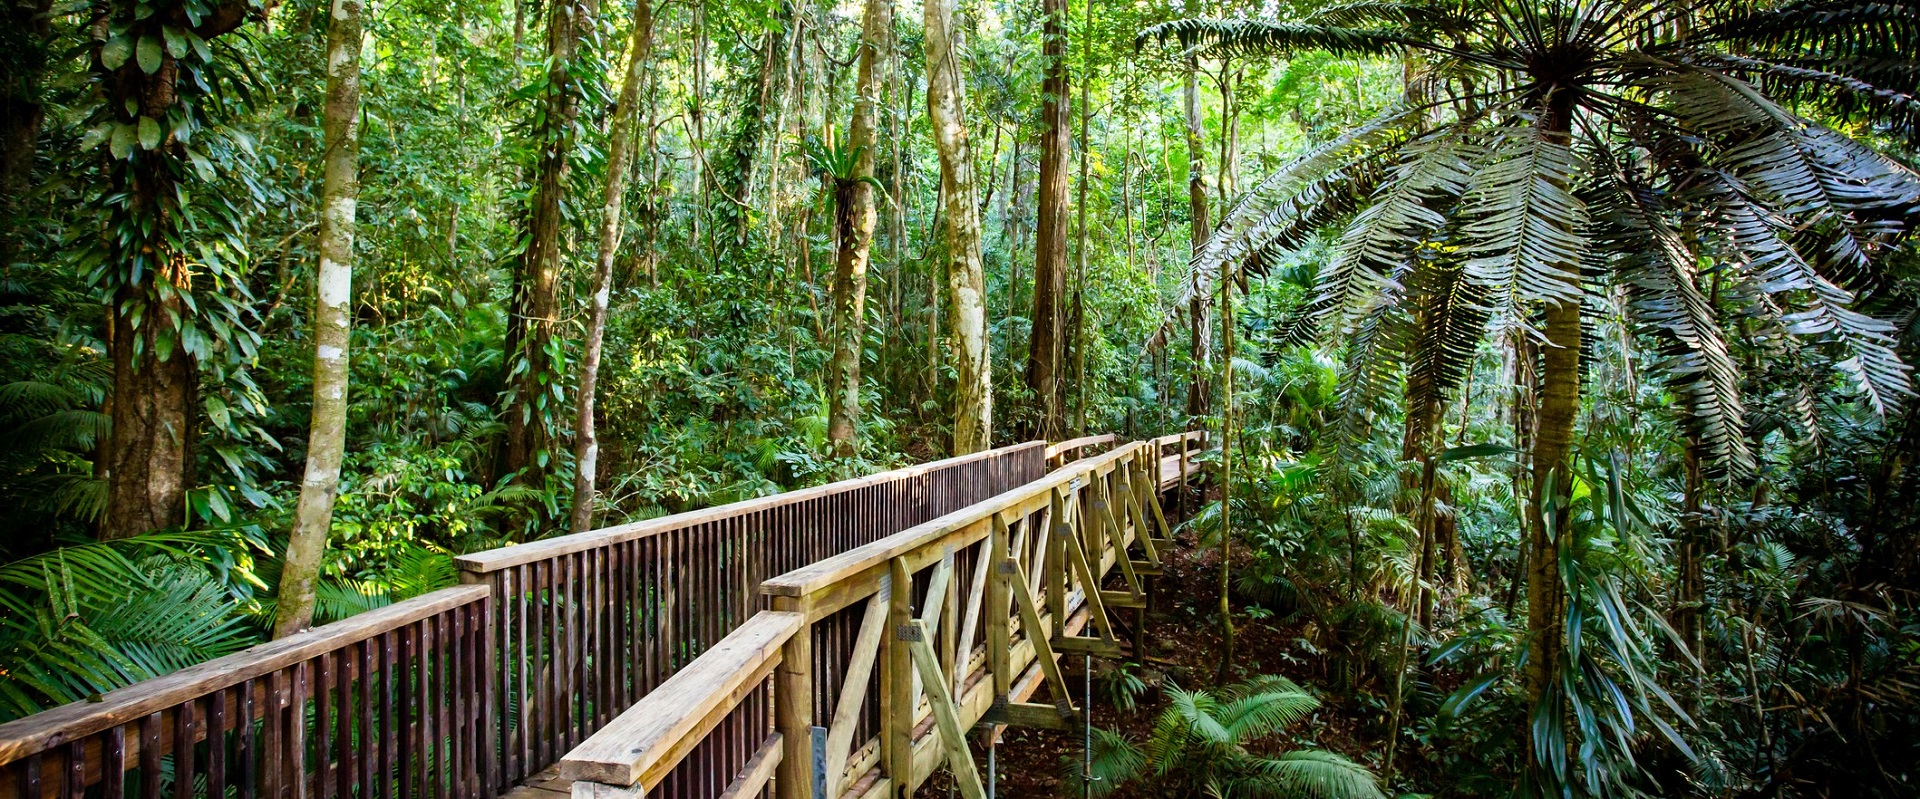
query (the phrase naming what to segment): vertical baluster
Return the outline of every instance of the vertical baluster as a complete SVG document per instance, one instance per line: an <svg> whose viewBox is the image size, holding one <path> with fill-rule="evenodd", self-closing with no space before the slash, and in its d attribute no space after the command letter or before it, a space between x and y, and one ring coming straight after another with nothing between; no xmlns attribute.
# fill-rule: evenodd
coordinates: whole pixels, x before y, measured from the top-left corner
<svg viewBox="0 0 1920 799"><path fill-rule="evenodd" d="M451 609L447 614L452 624L445 657L449 687L451 695L448 701L450 719L445 731L449 744L448 759L449 795L455 799L468 799L471 795L468 781L472 732L468 714L470 670L466 666L468 626L464 607Z"/></svg>
<svg viewBox="0 0 1920 799"><path fill-rule="evenodd" d="M117 725L106 730L100 764L103 789L103 796L114 799L124 796L125 763L126 751L126 725Z"/></svg>
<svg viewBox="0 0 1920 799"><path fill-rule="evenodd" d="M69 743L66 750L65 795L68 799L84 799L86 791L85 739L78 739Z"/></svg>
<svg viewBox="0 0 1920 799"><path fill-rule="evenodd" d="M223 689L215 691L209 698L207 718L205 723L207 752L208 795L213 799L225 799L225 788L227 784L227 745L226 736L228 709L228 690Z"/></svg>
<svg viewBox="0 0 1920 799"><path fill-rule="evenodd" d="M174 763L173 767L174 799L193 799L193 787L195 771L196 738L195 723L197 701L189 699L175 709L174 717L173 744ZM21 793L22 799L39 799L37 791ZM214 740L210 731L206 737L210 746Z"/></svg>
<svg viewBox="0 0 1920 799"><path fill-rule="evenodd" d="M162 712L154 712L141 719L140 733L141 741L140 761L141 783L138 795L140 799L160 799L161 788L162 750L161 738Z"/></svg>
<svg viewBox="0 0 1920 799"><path fill-rule="evenodd" d="M256 745L253 724L258 715L255 696L257 685L255 680L241 681L237 699L236 740L239 770L236 786L242 799L255 799L259 782Z"/></svg>
<svg viewBox="0 0 1920 799"><path fill-rule="evenodd" d="M395 741L393 676L396 651L396 634L390 630L380 636L378 667L379 691L379 722L380 732L378 736L380 796L384 799L393 799L395 794L394 783L394 745Z"/></svg>
<svg viewBox="0 0 1920 799"><path fill-rule="evenodd" d="M42 794L43 788L42 783L43 755L35 752L24 759L18 778L18 796L22 799L43 799Z"/></svg>
<svg viewBox="0 0 1920 799"><path fill-rule="evenodd" d="M336 650L332 668L334 683L334 699L332 703L337 721L334 741L336 762L334 772L335 792L338 799L353 799L356 781L355 704L353 690L356 673L355 645L350 644ZM359 734L366 734L363 727Z"/></svg>
<svg viewBox="0 0 1920 799"><path fill-rule="evenodd" d="M420 671L420 622L414 622L401 629L400 663L397 669L398 685L398 734L399 799L416 799L419 795L416 775L423 773L425 768L417 761L420 749L417 745L420 715L418 711L419 697L417 682Z"/></svg>
<svg viewBox="0 0 1920 799"><path fill-rule="evenodd" d="M336 653L328 652L316 657L314 663L314 714L315 718L313 751L315 755L312 796L316 799L330 799L334 794L333 781L330 767L333 759L332 746L333 742L332 731L334 684L338 678L336 672Z"/></svg>

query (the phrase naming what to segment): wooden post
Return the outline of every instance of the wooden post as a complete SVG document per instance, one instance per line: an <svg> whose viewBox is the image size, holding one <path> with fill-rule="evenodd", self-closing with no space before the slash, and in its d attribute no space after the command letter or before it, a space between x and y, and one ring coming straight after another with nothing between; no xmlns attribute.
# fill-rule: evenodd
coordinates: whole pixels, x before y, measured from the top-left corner
<svg viewBox="0 0 1920 799"><path fill-rule="evenodd" d="M895 797L912 797L915 782L912 767L912 740L915 709L913 699L915 675L908 647L901 639L901 632L912 620L913 579L902 558L894 558L888 562L893 589L889 602L887 634L882 637L885 641L882 678L880 740L885 771L892 783L891 795Z"/></svg>
<svg viewBox="0 0 1920 799"><path fill-rule="evenodd" d="M993 680L993 700L996 705L1007 701L1011 690L1009 617L1011 613L1009 583L1015 575L1003 566L1010 557L1008 550L1008 526L997 514L993 521L988 551L991 567L987 573L985 618L987 629L988 668ZM1028 629L1028 635L1037 635L1039 631Z"/></svg>
<svg viewBox="0 0 1920 799"><path fill-rule="evenodd" d="M813 697L812 618L783 644L781 660L775 670L775 725L785 748L776 772L775 784L777 799L813 799L812 747ZM772 600L776 610L804 612L804 598L776 597Z"/></svg>

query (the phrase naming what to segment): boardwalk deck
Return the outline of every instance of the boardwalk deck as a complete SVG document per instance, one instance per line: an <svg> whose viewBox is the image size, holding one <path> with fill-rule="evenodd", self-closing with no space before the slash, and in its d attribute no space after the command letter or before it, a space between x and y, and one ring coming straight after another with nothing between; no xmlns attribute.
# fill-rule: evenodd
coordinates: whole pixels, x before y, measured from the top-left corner
<svg viewBox="0 0 1920 799"><path fill-rule="evenodd" d="M604 730L655 729L657 759L640 771L653 796L736 797L763 793L778 768L785 796L797 796L801 759L781 755L809 745L811 730L794 722L836 695L826 682L775 703L775 681L793 687L792 674L841 677L856 642L879 638L860 630L860 616L874 601L873 568L905 570L892 609L877 616L901 623L915 600L935 606L922 621L943 644L933 661L953 679L943 723L977 724L993 694L1011 699L1015 716L1044 680L1048 636L1025 636L1023 630L1048 625L1067 645L1104 620L1105 589L1061 589L1074 578L1045 573L1078 552L1083 576L1130 568L1128 546L1153 548L1143 498L1192 478L1190 447L1203 437L1191 434L1113 448L1111 435L1047 446L1033 442L792 493L461 557L462 585L0 727L0 799L75 799L100 795L140 799L494 799L553 799L578 793L557 762ZM883 753L897 774L921 774L937 753L928 692L901 646L889 644L870 691L880 697L844 722L845 765L866 770L848 789L876 788ZM697 715L664 728L618 724L643 704L660 708L668 678L718 657L728 636L783 602L822 612L762 645L783 650ZM783 597L761 585L909 534L943 537L966 553L896 552L821 596ZM1001 569L1023 570L1031 623L1007 622L1012 600ZM883 712L904 721L908 744L877 740ZM1020 495L1060 465L1069 482Z"/></svg>

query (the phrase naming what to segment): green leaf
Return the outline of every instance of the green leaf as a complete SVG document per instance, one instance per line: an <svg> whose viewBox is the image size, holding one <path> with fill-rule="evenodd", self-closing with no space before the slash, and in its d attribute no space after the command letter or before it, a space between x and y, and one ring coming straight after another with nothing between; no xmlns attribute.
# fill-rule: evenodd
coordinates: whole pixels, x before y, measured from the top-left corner
<svg viewBox="0 0 1920 799"><path fill-rule="evenodd" d="M136 131L134 126L125 124L116 124L110 139L110 149L116 159L125 159L131 155L136 139Z"/></svg>
<svg viewBox="0 0 1920 799"><path fill-rule="evenodd" d="M1517 454L1519 451L1512 447L1499 444L1485 443L1453 447L1446 449L1439 455L1438 460L1443 463L1448 463L1460 461L1502 457Z"/></svg>
<svg viewBox="0 0 1920 799"><path fill-rule="evenodd" d="M142 149L153 150L159 146L162 132L159 123L151 117L142 116L138 123L138 136Z"/></svg>
<svg viewBox="0 0 1920 799"><path fill-rule="evenodd" d="M162 63L163 47L161 40L151 35L146 35L141 37L138 43L136 56L141 69L148 74L152 74L158 71Z"/></svg>
<svg viewBox="0 0 1920 799"><path fill-rule="evenodd" d="M191 48L186 36L182 30L171 25L162 27L166 51L176 59L183 58Z"/></svg>
<svg viewBox="0 0 1920 799"><path fill-rule="evenodd" d="M133 51L133 41L128 35L122 34L109 39L101 45L100 54L101 63L107 70L116 70L126 63Z"/></svg>
<svg viewBox="0 0 1920 799"><path fill-rule="evenodd" d="M1501 678L1504 674L1497 672L1477 678L1467 683L1450 695L1440 708L1439 715L1446 717L1457 717L1470 704Z"/></svg>

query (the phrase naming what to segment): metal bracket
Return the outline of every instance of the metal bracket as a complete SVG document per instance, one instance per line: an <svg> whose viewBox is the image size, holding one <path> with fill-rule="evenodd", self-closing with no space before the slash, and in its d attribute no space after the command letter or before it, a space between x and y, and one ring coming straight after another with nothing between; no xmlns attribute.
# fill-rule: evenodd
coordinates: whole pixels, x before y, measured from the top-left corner
<svg viewBox="0 0 1920 799"><path fill-rule="evenodd" d="M911 624L901 624L896 629L896 634L897 640L905 642L918 642L923 640L919 629Z"/></svg>

